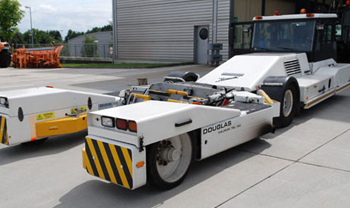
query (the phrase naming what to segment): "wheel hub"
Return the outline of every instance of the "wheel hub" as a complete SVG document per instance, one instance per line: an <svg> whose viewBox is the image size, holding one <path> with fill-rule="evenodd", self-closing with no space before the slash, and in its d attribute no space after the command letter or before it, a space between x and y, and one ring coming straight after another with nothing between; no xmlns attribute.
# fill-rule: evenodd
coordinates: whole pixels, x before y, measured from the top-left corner
<svg viewBox="0 0 350 208"><path fill-rule="evenodd" d="M161 160L162 160L168 163L169 162L175 161L179 159L180 157L180 151L177 150L173 147L169 147L171 148L165 149L162 151L160 156Z"/></svg>
<svg viewBox="0 0 350 208"><path fill-rule="evenodd" d="M154 174L159 176L160 178L158 182L163 183L164 186L174 185L181 182L187 171L192 159L192 144L191 139L187 133L181 135L170 138L159 142L154 150L154 155L152 159L156 164L156 169Z"/></svg>
<svg viewBox="0 0 350 208"><path fill-rule="evenodd" d="M181 156L181 151L177 148L174 147L170 141L162 141L159 146L158 153L158 158L157 158L159 166L160 165L164 165L164 166L171 162L179 160Z"/></svg>
<svg viewBox="0 0 350 208"><path fill-rule="evenodd" d="M285 93L283 101L283 112L282 110L284 117L288 117L291 113L293 108L293 94L291 90L287 90Z"/></svg>

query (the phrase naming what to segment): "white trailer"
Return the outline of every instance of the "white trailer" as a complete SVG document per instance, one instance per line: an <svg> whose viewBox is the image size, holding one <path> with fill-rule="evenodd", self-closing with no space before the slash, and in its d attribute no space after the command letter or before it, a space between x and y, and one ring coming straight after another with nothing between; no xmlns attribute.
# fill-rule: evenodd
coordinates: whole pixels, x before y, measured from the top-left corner
<svg viewBox="0 0 350 208"><path fill-rule="evenodd" d="M266 103L265 97L253 93L228 90L223 88L213 89L212 86L193 83L158 83L146 88L134 88L126 98L130 104L137 100L137 103L99 111L88 113L88 134L83 152L83 165L89 173L130 189L135 189L146 184L147 178L158 187L168 189L177 185L183 180L192 161L203 159L270 132L274 131L273 118L279 115L279 102ZM147 96L135 94L141 91L148 91Z"/></svg>
<svg viewBox="0 0 350 208"><path fill-rule="evenodd" d="M87 126L87 113L96 110L100 110L111 107L116 106L118 99L117 97L105 95L73 91L69 90L57 89L49 87L42 87L38 88L34 88L1 92L0 95L0 143L7 145L14 145L22 143L43 141L47 138L51 136L73 133L86 130Z"/></svg>
<svg viewBox="0 0 350 208"><path fill-rule="evenodd" d="M200 79L194 73L172 73L166 77L164 82L142 87L134 87L121 93L119 105L125 106L88 113L88 134L83 151L83 166L90 174L130 189L136 189L148 182L163 189L170 189L180 184L184 178L192 161L203 159L275 130L273 125L286 126L291 123L300 106L307 109L343 90L350 85L350 65L336 63L333 58L335 47L335 33L336 15L328 14L302 14L268 17L256 17L248 28L241 31L248 32L251 43L248 54L235 56Z"/></svg>

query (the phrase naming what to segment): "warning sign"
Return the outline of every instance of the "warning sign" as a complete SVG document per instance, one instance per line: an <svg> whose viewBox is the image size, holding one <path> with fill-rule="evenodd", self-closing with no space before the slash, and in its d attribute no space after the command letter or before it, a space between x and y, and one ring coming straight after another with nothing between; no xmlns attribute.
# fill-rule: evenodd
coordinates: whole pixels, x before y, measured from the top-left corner
<svg viewBox="0 0 350 208"><path fill-rule="evenodd" d="M87 107L86 106L82 106L82 107L75 108L71 108L71 114L73 115L77 115L81 113L87 112Z"/></svg>
<svg viewBox="0 0 350 208"><path fill-rule="evenodd" d="M46 113L36 114L36 119L37 121L49 119L55 118L55 113L53 112L48 112Z"/></svg>

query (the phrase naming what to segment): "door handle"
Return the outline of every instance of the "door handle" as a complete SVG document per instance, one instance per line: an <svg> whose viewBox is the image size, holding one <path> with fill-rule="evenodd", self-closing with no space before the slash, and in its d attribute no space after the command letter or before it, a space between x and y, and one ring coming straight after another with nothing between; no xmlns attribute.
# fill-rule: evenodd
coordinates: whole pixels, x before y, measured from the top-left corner
<svg viewBox="0 0 350 208"><path fill-rule="evenodd" d="M192 119L190 119L188 120L183 122L179 122L175 123L175 127L180 127L185 125L190 124L192 123Z"/></svg>

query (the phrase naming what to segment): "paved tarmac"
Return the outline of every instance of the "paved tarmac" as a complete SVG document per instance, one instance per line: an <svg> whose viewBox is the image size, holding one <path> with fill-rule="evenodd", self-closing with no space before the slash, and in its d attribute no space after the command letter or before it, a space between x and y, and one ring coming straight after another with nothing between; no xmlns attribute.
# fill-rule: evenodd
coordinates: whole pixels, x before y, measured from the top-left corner
<svg viewBox="0 0 350 208"><path fill-rule="evenodd" d="M80 207L84 208L93 207L201 207L243 207L292 208L350 207L350 88L308 110L302 111L289 127L277 130L275 134L268 134L244 144L199 162L194 163L186 179L180 186L168 191L160 191L148 185L132 191L114 185L87 174L82 167L81 150L83 146L85 132L51 138L41 145L0 146L0 208L35 207L52 207L63 208ZM195 65L175 67L147 69L28 69L24 70L9 68L0 70L0 91L49 85L61 88L103 93L111 93L137 83L137 78L148 78L149 82L161 81L163 76L173 70L195 71L203 75L213 68Z"/></svg>

